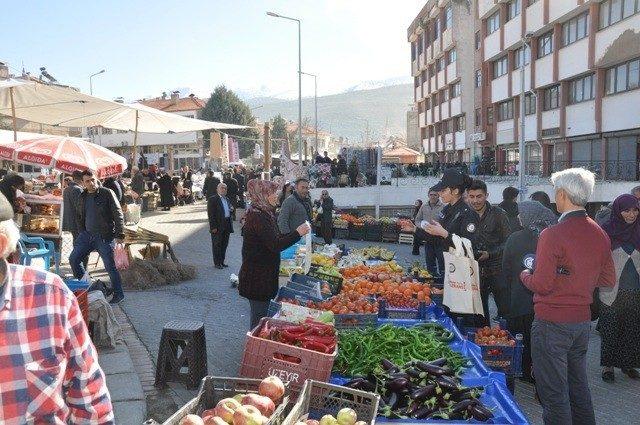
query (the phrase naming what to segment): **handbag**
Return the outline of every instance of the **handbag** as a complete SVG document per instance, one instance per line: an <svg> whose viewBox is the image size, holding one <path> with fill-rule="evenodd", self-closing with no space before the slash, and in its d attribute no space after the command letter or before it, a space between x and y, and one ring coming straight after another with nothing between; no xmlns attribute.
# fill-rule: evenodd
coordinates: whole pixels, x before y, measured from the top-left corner
<svg viewBox="0 0 640 425"><path fill-rule="evenodd" d="M484 315L480 293L479 280L479 269L477 261L473 257L473 253L470 241L462 238L454 234L452 237L454 247L443 253L445 264L443 304L450 308L450 312L465 314Z"/></svg>
<svg viewBox="0 0 640 425"><path fill-rule="evenodd" d="M127 252L123 244L117 244L114 248L114 259L117 270L123 270L129 268L129 260Z"/></svg>

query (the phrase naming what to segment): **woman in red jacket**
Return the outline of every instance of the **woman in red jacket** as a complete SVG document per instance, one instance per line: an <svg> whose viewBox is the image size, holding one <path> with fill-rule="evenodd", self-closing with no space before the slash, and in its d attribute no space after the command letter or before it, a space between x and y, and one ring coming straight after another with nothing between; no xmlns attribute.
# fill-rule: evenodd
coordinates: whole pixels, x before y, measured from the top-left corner
<svg viewBox="0 0 640 425"><path fill-rule="evenodd" d="M245 222L243 230L242 263L239 274L239 292L241 296L249 300L251 310L250 321L251 330L255 327L261 318L267 315L269 301L277 294L280 263L280 252L291 246L310 231L309 223L303 223L296 230L286 234L280 234L275 215L275 209L278 204L278 195L279 185L274 182L254 179L248 182L247 191L251 204L245 215Z"/></svg>

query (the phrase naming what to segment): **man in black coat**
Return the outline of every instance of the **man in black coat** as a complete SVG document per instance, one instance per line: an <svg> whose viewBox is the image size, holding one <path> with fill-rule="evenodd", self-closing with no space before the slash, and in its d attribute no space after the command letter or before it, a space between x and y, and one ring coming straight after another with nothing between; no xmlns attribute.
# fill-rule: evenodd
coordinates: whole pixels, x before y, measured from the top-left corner
<svg viewBox="0 0 640 425"><path fill-rule="evenodd" d="M237 180L232 177L231 173L227 172L224 176L223 182L224 182L227 188L227 197L231 204L233 208L232 219L235 220L235 209L237 206L239 191L239 186Z"/></svg>
<svg viewBox="0 0 640 425"><path fill-rule="evenodd" d="M227 185L224 183L219 183L217 189L217 194L208 198L207 208L212 244L214 266L219 269L229 266L224 262L230 234L233 233L233 226L231 218L234 207L227 197Z"/></svg>

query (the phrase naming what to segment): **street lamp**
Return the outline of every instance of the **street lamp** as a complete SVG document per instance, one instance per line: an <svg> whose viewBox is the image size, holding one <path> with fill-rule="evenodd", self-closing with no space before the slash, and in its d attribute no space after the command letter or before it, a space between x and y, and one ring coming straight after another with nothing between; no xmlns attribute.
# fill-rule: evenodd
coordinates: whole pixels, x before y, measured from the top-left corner
<svg viewBox="0 0 640 425"><path fill-rule="evenodd" d="M520 123L519 146L519 159L520 169L518 173L518 179L520 199L523 202L526 198L524 177L526 172L525 135L525 65L526 49L530 47L528 43L533 34L527 33L521 41L522 43L522 57L520 69ZM534 58L530 58L530 64L533 59Z"/></svg>
<svg viewBox="0 0 640 425"><path fill-rule="evenodd" d="M318 116L317 93L317 76L318 75L309 73L303 72L302 73L302 74L313 77L314 79L314 107L315 111L314 115L315 127L315 150L317 156L318 154Z"/></svg>
<svg viewBox="0 0 640 425"><path fill-rule="evenodd" d="M298 135L299 141L298 148L299 160L299 164L302 165L302 122L301 89L301 78L302 74L301 67L301 21L298 19L281 15L273 12L268 11L266 14L272 17L285 19L297 22L298 26Z"/></svg>
<svg viewBox="0 0 640 425"><path fill-rule="evenodd" d="M89 78L90 82L90 93L92 96L92 78L97 75L105 73L107 71L104 69L101 70L93 74L91 74Z"/></svg>

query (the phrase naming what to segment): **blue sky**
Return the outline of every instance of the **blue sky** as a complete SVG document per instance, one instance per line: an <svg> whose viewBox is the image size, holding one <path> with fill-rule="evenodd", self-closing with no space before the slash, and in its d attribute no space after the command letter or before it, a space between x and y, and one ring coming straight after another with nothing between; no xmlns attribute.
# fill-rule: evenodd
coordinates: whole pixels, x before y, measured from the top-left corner
<svg viewBox="0 0 640 425"><path fill-rule="evenodd" d="M205 97L218 83L245 92L292 97L297 97L297 28L295 23L266 16L267 10L302 19L302 53L303 71L319 74L319 94L335 93L364 81L401 77L410 78L409 46L406 40L406 29L426 0L175 0L106 0L100 1L40 0L6 2L1 6L0 23L0 61L8 62L14 73L22 70L22 62L28 71L38 74L42 65L61 82L89 91L89 75L104 68L108 71L94 79L94 94L106 98L123 97L127 100L160 95L162 91L186 88ZM303 95L313 95L313 80L308 77L303 80Z"/></svg>

